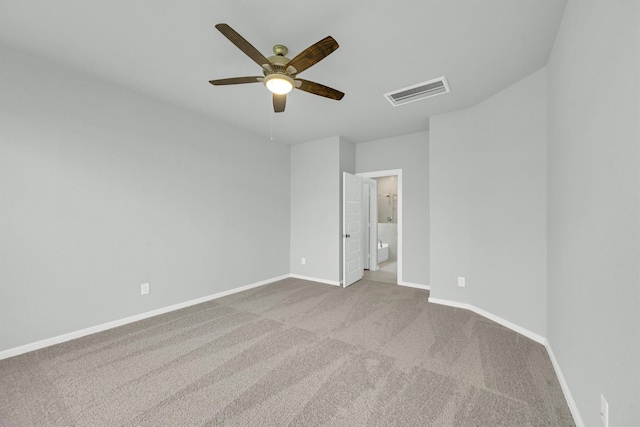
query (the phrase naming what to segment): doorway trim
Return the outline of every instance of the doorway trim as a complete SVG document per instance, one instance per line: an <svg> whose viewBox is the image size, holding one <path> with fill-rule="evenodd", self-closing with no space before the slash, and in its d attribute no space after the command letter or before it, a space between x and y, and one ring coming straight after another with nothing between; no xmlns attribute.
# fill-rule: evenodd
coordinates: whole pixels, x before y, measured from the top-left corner
<svg viewBox="0 0 640 427"><path fill-rule="evenodd" d="M402 261L403 249L403 230L402 226L403 222L402 209L403 200L402 169L394 169L388 170L356 173L356 176L360 176L364 178L376 178L392 176L397 176L398 194L397 216L398 222L398 243L397 266L397 283L402 285L403 281L402 279L403 265Z"/></svg>

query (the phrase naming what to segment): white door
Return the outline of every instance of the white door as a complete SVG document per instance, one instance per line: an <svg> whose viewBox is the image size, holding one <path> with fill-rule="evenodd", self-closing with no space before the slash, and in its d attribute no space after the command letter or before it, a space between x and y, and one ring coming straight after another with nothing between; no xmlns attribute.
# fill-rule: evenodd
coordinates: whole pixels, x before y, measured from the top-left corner
<svg viewBox="0 0 640 427"><path fill-rule="evenodd" d="M363 181L363 195L362 199L363 221L362 248L363 267L365 270L370 269L370 258L369 254L370 240L370 235L369 231L370 227L370 219L369 215L370 209L370 190L365 178Z"/></svg>
<svg viewBox="0 0 640 427"><path fill-rule="evenodd" d="M364 274L362 251L362 232L363 226L362 195L363 183L362 178L345 172L343 172L343 276L343 286L346 287L361 279Z"/></svg>
<svg viewBox="0 0 640 427"><path fill-rule="evenodd" d="M363 238L363 248L364 268L373 271L378 270L377 257L377 227L378 223L377 212L377 182L375 179L363 178L363 226L364 231Z"/></svg>

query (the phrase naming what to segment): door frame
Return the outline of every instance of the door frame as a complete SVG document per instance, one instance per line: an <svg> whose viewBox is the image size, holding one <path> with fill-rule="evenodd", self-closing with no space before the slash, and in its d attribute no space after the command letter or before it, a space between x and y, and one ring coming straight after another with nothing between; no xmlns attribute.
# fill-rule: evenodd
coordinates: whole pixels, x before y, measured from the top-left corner
<svg viewBox="0 0 640 427"><path fill-rule="evenodd" d="M377 181L372 178L367 178L363 177L363 223L365 228L364 232L363 267L372 271L376 271L379 269L377 261ZM372 219L374 220L372 225Z"/></svg>
<svg viewBox="0 0 640 427"><path fill-rule="evenodd" d="M398 232L398 242L397 265L397 284L403 283L402 280L403 262L402 264L403 246L402 242L403 230L402 226L403 220L402 208L403 200L402 177L402 169L394 169L388 170L356 173L355 175L365 178L376 178L392 176L397 176L398 194L397 214ZM377 265L377 257L376 259L376 267Z"/></svg>

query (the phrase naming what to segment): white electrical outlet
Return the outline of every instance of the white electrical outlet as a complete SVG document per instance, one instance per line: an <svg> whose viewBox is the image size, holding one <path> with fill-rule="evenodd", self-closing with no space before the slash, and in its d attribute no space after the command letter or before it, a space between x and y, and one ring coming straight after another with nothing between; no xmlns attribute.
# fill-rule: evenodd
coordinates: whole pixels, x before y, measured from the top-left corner
<svg viewBox="0 0 640 427"><path fill-rule="evenodd" d="M458 277L458 286L461 287L465 287L465 277Z"/></svg>
<svg viewBox="0 0 640 427"><path fill-rule="evenodd" d="M145 283L141 284L141 295L143 295L148 294L150 290L149 285L149 283Z"/></svg>
<svg viewBox="0 0 640 427"><path fill-rule="evenodd" d="M609 427L609 410L608 403L602 394L601 393L600 412L600 416L603 423L604 427Z"/></svg>
<svg viewBox="0 0 640 427"><path fill-rule="evenodd" d="M304 258L301 258L301 264L304 265L306 264L306 258L302 257Z"/></svg>

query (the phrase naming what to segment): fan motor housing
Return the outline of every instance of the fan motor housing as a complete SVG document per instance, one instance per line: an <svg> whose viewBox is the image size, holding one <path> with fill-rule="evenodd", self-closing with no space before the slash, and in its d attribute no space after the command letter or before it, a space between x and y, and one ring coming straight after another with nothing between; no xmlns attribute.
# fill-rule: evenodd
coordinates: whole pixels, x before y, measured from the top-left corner
<svg viewBox="0 0 640 427"><path fill-rule="evenodd" d="M290 59L283 56L272 56L267 58L271 63L270 65L274 72L282 73L286 73L287 69L287 65L290 61ZM271 73L267 70L264 70L265 74L266 75Z"/></svg>
<svg viewBox="0 0 640 427"><path fill-rule="evenodd" d="M285 74L294 77L297 71L294 67L288 67L287 64L292 60L285 56L288 52L288 48L283 45L276 45L272 48L275 55L267 58L270 62L269 67L264 69L263 72L265 76L276 73L281 74Z"/></svg>

